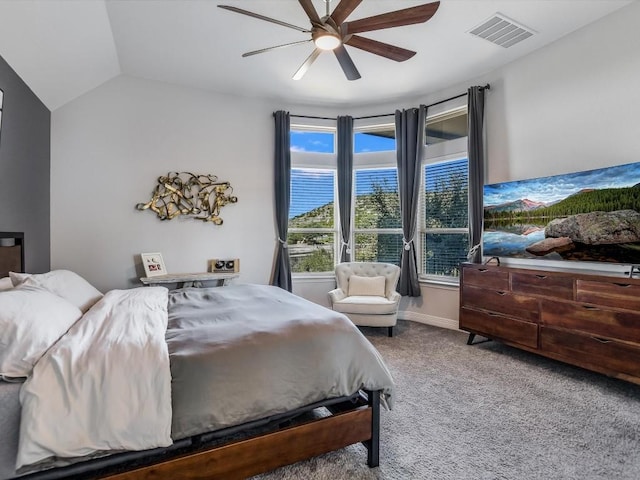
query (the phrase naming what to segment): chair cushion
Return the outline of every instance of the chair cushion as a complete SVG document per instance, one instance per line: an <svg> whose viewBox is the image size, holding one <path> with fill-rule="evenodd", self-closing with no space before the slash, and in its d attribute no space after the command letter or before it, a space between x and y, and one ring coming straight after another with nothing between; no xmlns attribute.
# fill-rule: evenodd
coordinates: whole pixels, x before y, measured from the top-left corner
<svg viewBox="0 0 640 480"><path fill-rule="evenodd" d="M351 275L349 279L348 296L376 296L385 297L385 276L374 276L368 277L355 275Z"/></svg>
<svg viewBox="0 0 640 480"><path fill-rule="evenodd" d="M398 308L398 303L389 300L385 297L381 296L361 295L357 296L349 296L339 301L333 303L333 310L343 313L366 314L380 314L378 315L392 314L396 313Z"/></svg>

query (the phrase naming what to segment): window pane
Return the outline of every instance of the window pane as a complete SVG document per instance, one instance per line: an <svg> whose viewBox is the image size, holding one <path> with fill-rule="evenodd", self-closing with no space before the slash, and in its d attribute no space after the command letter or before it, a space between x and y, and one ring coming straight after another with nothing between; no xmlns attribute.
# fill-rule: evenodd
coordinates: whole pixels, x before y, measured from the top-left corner
<svg viewBox="0 0 640 480"><path fill-rule="evenodd" d="M290 149L293 151L297 151L321 153L334 153L335 137L335 132L300 130L290 130Z"/></svg>
<svg viewBox="0 0 640 480"><path fill-rule="evenodd" d="M468 160L464 159L425 165L425 224L427 228L464 228L468 226Z"/></svg>
<svg viewBox="0 0 640 480"><path fill-rule="evenodd" d="M311 169L291 169L291 198L289 214L289 228L334 228L334 192L335 174L333 170Z"/></svg>
<svg viewBox="0 0 640 480"><path fill-rule="evenodd" d="M334 269L334 251L335 233L288 233L288 246L292 273L319 272L332 272Z"/></svg>
<svg viewBox="0 0 640 480"><path fill-rule="evenodd" d="M402 246L402 234L355 233L355 261L367 261L391 263L396 265L400 265Z"/></svg>
<svg viewBox="0 0 640 480"><path fill-rule="evenodd" d="M423 272L428 275L459 277L460 271L460 263L466 261L466 257L469 246L469 237L468 233L452 234L426 234L424 245L423 258Z"/></svg>
<svg viewBox="0 0 640 480"><path fill-rule="evenodd" d="M426 131L426 144L429 145L459 138L466 137L468 132L468 119L466 109L462 110L456 111L437 116L427 120Z"/></svg>
<svg viewBox="0 0 640 480"><path fill-rule="evenodd" d="M376 152L387 151L395 151L396 147L395 134L395 127L392 125L383 128L377 127L366 130L359 130L354 135L354 153Z"/></svg>
<svg viewBox="0 0 640 480"><path fill-rule="evenodd" d="M380 169L366 169L356 170L354 190L356 195L355 204L355 229L370 228L401 228L400 210L398 193L397 172L396 168L382 168Z"/></svg>

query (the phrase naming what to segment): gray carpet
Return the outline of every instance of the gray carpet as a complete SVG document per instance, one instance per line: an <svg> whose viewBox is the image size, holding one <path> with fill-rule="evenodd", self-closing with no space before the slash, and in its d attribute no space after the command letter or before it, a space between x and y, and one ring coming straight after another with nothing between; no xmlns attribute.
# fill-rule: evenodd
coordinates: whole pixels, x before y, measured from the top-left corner
<svg viewBox="0 0 640 480"><path fill-rule="evenodd" d="M310 479L453 479L457 480L498 479L577 479L640 479L640 387L491 342L468 347L464 333L408 322L400 322L394 339L385 337L386 330L362 329L384 357L395 379L397 388L396 405L393 411L382 411L381 466L370 470L366 465L366 450L359 444L256 477L261 480Z"/></svg>

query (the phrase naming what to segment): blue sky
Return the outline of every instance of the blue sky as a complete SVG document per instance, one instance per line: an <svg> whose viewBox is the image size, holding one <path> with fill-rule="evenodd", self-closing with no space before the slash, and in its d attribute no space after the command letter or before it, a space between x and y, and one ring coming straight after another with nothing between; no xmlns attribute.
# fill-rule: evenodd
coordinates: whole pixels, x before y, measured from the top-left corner
<svg viewBox="0 0 640 480"><path fill-rule="evenodd" d="M566 174L519 181L507 182L484 186L484 203L485 207L523 199L546 203L553 202L563 199L584 189L596 189L630 187L640 182L640 162L630 164Z"/></svg>
<svg viewBox="0 0 640 480"><path fill-rule="evenodd" d="M335 132L299 131L291 131L290 137L291 149L294 151L301 151L323 153L334 153L334 144ZM358 153L395 150L395 139L357 132L354 136L354 152Z"/></svg>

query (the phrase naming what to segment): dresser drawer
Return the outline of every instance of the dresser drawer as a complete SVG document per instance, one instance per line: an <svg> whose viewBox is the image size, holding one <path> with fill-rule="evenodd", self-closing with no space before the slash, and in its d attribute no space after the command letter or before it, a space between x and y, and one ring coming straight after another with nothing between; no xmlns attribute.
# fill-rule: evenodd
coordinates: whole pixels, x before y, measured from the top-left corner
<svg viewBox="0 0 640 480"><path fill-rule="evenodd" d="M604 369L613 372L619 372L640 378L640 347L621 343L614 340L607 340L596 337L548 327L540 326L540 347L542 352L552 352L565 358L567 362L582 365L592 365L595 370Z"/></svg>
<svg viewBox="0 0 640 480"><path fill-rule="evenodd" d="M574 282L572 278L568 276L529 273L511 272L511 288L514 293L531 294L554 298L564 299L569 300L573 299L573 288Z"/></svg>
<svg viewBox="0 0 640 480"><path fill-rule="evenodd" d="M487 310L491 312L501 313L507 316L517 317L526 321L539 322L539 299L516 294L512 294L506 291L489 289L466 285L463 285L462 292L462 306L471 308Z"/></svg>
<svg viewBox="0 0 640 480"><path fill-rule="evenodd" d="M620 282L603 282L583 280L577 280L577 301L633 310L640 310L640 286L636 283L628 283L621 279Z"/></svg>
<svg viewBox="0 0 640 480"><path fill-rule="evenodd" d="M462 271L463 279L462 283L465 285L472 285L479 286L491 289L505 291L509 290L509 272L494 267L478 265L464 265Z"/></svg>
<svg viewBox="0 0 640 480"><path fill-rule="evenodd" d="M617 311L586 304L556 302L542 300L541 305L541 323L545 325L575 330L598 336L623 340L640 344L640 313L632 312Z"/></svg>
<svg viewBox="0 0 640 480"><path fill-rule="evenodd" d="M537 348L538 342L538 324L527 322L501 315L470 309L463 307L460 312L459 324L461 329L466 330L494 339L502 340L515 343L532 348Z"/></svg>

